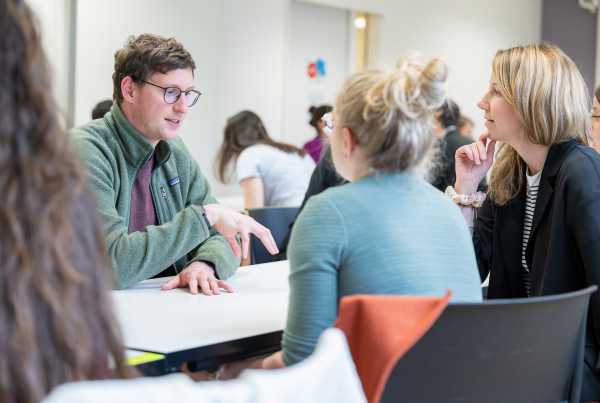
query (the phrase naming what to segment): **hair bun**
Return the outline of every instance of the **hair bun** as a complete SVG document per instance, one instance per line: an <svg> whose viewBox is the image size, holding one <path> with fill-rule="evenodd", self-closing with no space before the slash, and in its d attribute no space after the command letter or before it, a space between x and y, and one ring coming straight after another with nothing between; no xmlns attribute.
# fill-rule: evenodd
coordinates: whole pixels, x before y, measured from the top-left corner
<svg viewBox="0 0 600 403"><path fill-rule="evenodd" d="M382 88L382 96L387 107L391 109L400 110L407 118L414 119L440 107L444 102L446 93L447 67L441 59L434 59L425 65L413 58L405 58L399 60L395 69L384 78Z"/></svg>
<svg viewBox="0 0 600 403"><path fill-rule="evenodd" d="M316 113L318 108L313 105L314 106L310 106L309 110L308 110L310 114L314 114Z"/></svg>
<svg viewBox="0 0 600 403"><path fill-rule="evenodd" d="M420 82L421 91L426 107L430 109L437 109L444 103L446 96L446 86L448 75L448 69L446 64L439 58L435 58L428 63L423 70L421 75Z"/></svg>

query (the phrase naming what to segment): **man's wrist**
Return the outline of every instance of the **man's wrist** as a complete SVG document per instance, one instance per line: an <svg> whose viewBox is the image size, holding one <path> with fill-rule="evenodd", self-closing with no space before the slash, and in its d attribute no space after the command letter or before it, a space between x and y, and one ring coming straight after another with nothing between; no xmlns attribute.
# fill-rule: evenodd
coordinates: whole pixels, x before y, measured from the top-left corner
<svg viewBox="0 0 600 403"><path fill-rule="evenodd" d="M215 265L211 262L203 260L195 260L186 267L190 267L199 266L199 268L212 270L212 273L216 275L216 270Z"/></svg>
<svg viewBox="0 0 600 403"><path fill-rule="evenodd" d="M201 206L200 207L203 212L203 215L207 221L207 222L209 226L213 226L216 221L217 221L217 217L218 213L217 212L214 208L215 204L209 204Z"/></svg>

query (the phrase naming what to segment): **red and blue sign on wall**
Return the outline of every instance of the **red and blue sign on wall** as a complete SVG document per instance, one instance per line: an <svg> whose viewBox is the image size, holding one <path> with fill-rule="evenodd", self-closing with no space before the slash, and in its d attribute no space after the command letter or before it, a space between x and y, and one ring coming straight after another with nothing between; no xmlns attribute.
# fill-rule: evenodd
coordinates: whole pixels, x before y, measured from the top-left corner
<svg viewBox="0 0 600 403"><path fill-rule="evenodd" d="M323 59L319 58L314 61L312 61L308 64L307 69L307 74L309 78L314 79L318 77L324 77L326 74L326 63Z"/></svg>

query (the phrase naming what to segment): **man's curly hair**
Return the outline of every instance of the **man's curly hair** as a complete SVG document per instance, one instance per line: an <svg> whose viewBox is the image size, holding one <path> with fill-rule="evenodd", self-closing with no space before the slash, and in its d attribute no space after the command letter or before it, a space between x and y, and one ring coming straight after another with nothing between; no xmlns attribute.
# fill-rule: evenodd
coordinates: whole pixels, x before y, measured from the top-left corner
<svg viewBox="0 0 600 403"><path fill-rule="evenodd" d="M165 38L157 35L147 34L140 34L142 35L129 37L124 47L115 53L115 61L113 77L113 99L120 104L123 99L121 88L121 82L124 77L129 76L136 82L147 80L154 72L159 72L164 74L172 70L190 68L195 70L195 63L190 53L175 38Z"/></svg>

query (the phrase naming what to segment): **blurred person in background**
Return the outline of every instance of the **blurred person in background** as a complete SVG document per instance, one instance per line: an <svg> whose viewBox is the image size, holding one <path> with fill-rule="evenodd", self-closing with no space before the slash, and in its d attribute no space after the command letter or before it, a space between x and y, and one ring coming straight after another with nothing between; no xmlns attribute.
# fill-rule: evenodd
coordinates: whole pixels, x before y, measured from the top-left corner
<svg viewBox="0 0 600 403"><path fill-rule="evenodd" d="M308 152L315 162L318 163L322 156L324 151L327 147L328 141L328 137L324 130L323 122L322 119L324 115L332 111L332 107L326 104L317 107L312 105L309 109L309 112L311 116L309 123L316 131L315 137L304 144L303 149Z"/></svg>
<svg viewBox="0 0 600 403"><path fill-rule="evenodd" d="M224 131L224 138L216 159L217 178L224 183L230 182L231 176L235 176L242 190L244 201L245 209L267 207L283 207L300 206L309 183L315 164L309 155L303 150L290 144L273 140L269 135L262 121L258 115L250 111L242 111L228 119Z"/></svg>
<svg viewBox="0 0 600 403"><path fill-rule="evenodd" d="M103 118L102 117L111 109L113 102L113 101L109 99L107 99L99 102L95 105L92 111L92 116L91 114L92 120Z"/></svg>
<svg viewBox="0 0 600 403"><path fill-rule="evenodd" d="M598 86L595 91L593 96L593 100L591 116L591 129L590 144L596 151L600 152L600 86Z"/></svg>
<svg viewBox="0 0 600 403"><path fill-rule="evenodd" d="M457 149L464 145L472 143L473 140L462 135L458 130L458 122L461 115L458 105L452 99L448 99L436 113L436 120L434 129L437 139L436 145L437 149L436 157L431 168L430 179L433 186L443 192L448 186L452 186L455 182L455 154ZM480 185L480 190L485 190L485 180Z"/></svg>
<svg viewBox="0 0 600 403"><path fill-rule="evenodd" d="M458 120L457 127L460 134L468 139L472 140L476 140L474 132L474 122L469 118L463 115L461 115Z"/></svg>

